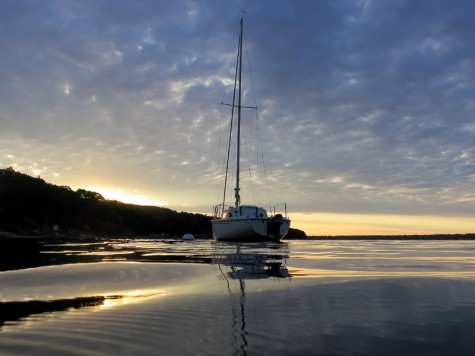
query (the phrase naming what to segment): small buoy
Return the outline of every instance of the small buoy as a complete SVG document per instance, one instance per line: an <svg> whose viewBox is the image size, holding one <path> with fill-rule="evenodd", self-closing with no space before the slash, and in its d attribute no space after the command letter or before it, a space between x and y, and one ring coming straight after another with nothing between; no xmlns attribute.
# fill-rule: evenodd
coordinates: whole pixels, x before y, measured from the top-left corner
<svg viewBox="0 0 475 356"><path fill-rule="evenodd" d="M183 240L186 241L184 240L189 241L194 241L195 239L193 235L191 234L186 234L184 235L183 236Z"/></svg>

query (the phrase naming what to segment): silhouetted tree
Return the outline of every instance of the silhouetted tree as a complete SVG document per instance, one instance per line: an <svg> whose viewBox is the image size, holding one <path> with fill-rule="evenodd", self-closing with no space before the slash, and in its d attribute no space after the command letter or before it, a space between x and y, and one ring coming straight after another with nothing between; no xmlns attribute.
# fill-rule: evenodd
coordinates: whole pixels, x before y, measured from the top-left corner
<svg viewBox="0 0 475 356"><path fill-rule="evenodd" d="M181 235L187 232L205 235L211 235L210 217L201 214L179 213L170 209L159 207L131 205L116 201L106 200L101 194L83 189L73 191L70 187L52 185L41 179L17 172L12 167L0 170L0 230L21 231L31 231L43 229L50 229L52 224L59 224L63 230L87 231L95 234L108 235L148 235L152 233L165 233L169 235Z"/></svg>

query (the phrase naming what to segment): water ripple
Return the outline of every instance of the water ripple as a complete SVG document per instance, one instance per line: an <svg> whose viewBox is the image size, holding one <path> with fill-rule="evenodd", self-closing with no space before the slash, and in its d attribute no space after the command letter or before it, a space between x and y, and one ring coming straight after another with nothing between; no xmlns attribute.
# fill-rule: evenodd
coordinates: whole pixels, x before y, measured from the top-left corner
<svg viewBox="0 0 475 356"><path fill-rule="evenodd" d="M287 243L225 244L200 239L192 243L173 240L110 240L79 242L38 241L10 254L2 254L0 278L0 349L7 354L93 354L97 355L138 354L324 354L468 354L475 346L471 333L475 325L475 243L470 241L398 241L291 241Z"/></svg>

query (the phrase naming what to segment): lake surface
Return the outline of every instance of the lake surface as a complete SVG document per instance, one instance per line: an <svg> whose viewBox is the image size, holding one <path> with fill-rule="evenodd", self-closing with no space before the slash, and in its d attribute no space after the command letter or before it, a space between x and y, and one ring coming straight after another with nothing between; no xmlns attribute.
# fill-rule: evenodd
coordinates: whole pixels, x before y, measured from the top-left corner
<svg viewBox="0 0 475 356"><path fill-rule="evenodd" d="M70 242L16 239L6 245L2 242L0 282L0 354L122 355L139 354L222 355L290 355L294 354L359 355L466 355L475 353L475 241L290 241L279 244L269 243L250 244L218 243L208 240L189 242L173 240L115 240Z"/></svg>

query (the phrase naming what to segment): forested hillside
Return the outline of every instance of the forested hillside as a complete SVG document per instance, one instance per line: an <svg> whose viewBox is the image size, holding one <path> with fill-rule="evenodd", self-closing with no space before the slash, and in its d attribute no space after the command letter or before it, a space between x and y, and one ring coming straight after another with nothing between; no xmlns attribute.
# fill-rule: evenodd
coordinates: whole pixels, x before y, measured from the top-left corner
<svg viewBox="0 0 475 356"><path fill-rule="evenodd" d="M6 231L27 234L52 232L53 226L57 225L62 233L89 233L97 235L120 236L129 236L138 235L147 236L152 234L179 235L186 233L211 236L211 230L210 217L200 214L177 212L167 208L126 204L121 202L108 200L98 193L81 189L74 191L69 187L50 184L41 179L18 172L11 168L0 169L0 231Z"/></svg>

